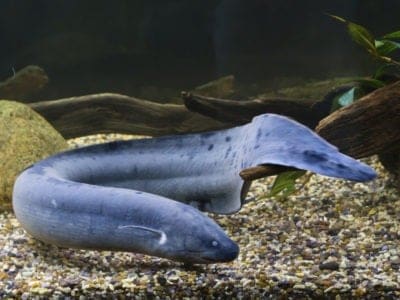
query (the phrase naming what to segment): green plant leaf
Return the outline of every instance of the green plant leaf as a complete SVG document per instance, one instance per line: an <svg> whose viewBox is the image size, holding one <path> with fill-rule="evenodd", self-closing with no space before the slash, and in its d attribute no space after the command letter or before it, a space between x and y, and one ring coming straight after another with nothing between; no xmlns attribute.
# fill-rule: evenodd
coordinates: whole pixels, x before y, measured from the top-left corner
<svg viewBox="0 0 400 300"><path fill-rule="evenodd" d="M362 46L369 52L374 55L375 55L377 51L375 45L375 41L372 34L365 28L362 26L348 21L347 25L349 34L355 42Z"/></svg>
<svg viewBox="0 0 400 300"><path fill-rule="evenodd" d="M305 174L307 172L302 170L300 171L293 171L285 172L280 174L276 177L270 192L268 196L275 196L281 192L283 197L287 196L291 194L296 190L295 185L296 179L297 179Z"/></svg>
<svg viewBox="0 0 400 300"><path fill-rule="evenodd" d="M343 107L346 106L347 106L353 103L355 99L355 93L356 87L354 87L352 88L341 95L338 99L338 104Z"/></svg>
<svg viewBox="0 0 400 300"><path fill-rule="evenodd" d="M368 88L377 89L382 87L386 85L385 84L383 81L377 79L371 78L361 78L363 77L354 79L354 83L355 82L359 84L361 88Z"/></svg>
<svg viewBox="0 0 400 300"><path fill-rule="evenodd" d="M327 15L339 21L344 23L348 23L349 22L345 19L336 15L328 14Z"/></svg>
<svg viewBox="0 0 400 300"><path fill-rule="evenodd" d="M377 52L380 56L385 56L398 49L400 49L400 43L388 40L375 40L375 45Z"/></svg>
<svg viewBox="0 0 400 300"><path fill-rule="evenodd" d="M385 75L386 76L393 78L399 78L400 80L400 69L397 65L393 64L389 64L385 63L386 64L382 64L375 72L373 76L373 78L378 80L382 82L383 84L387 84L386 82L381 79L385 79Z"/></svg>
<svg viewBox="0 0 400 300"><path fill-rule="evenodd" d="M387 69L391 67L391 65L389 64L382 64L382 65L378 67L378 68L375 72L373 76L373 78L378 80L387 73Z"/></svg>
<svg viewBox="0 0 400 300"><path fill-rule="evenodd" d="M396 32L389 33L383 36L384 39L400 39L400 31L394 31Z"/></svg>
<svg viewBox="0 0 400 300"><path fill-rule="evenodd" d="M351 22L345 19L335 15L327 14L331 17L347 25L348 32L353 40L360 45L364 47L367 51L373 55L377 55L377 53L375 45L375 41L373 35L364 27L358 24L354 23Z"/></svg>
<svg viewBox="0 0 400 300"><path fill-rule="evenodd" d="M400 39L400 31L394 31L383 36L382 39L375 40L372 34L364 27L355 23L350 22L343 18L338 16L327 14L331 17L338 21L346 24L348 32L354 41L365 48L376 60L380 62L379 68L375 72L372 78L362 78L353 80L357 85L355 89L351 89L341 95L335 97L332 102L331 108L331 112L343 106L350 104L356 99L375 89L380 88L389 83L399 79L400 61L399 61L389 55L393 52L400 49L400 42L394 41L395 40Z"/></svg>

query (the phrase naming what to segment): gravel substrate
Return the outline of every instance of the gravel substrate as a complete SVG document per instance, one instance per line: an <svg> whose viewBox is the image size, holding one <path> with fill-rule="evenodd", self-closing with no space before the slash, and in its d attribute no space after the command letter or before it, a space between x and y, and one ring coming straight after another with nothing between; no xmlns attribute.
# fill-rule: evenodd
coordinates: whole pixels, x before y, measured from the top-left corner
<svg viewBox="0 0 400 300"><path fill-rule="evenodd" d="M190 266L139 254L61 249L35 240L25 233L12 213L0 213L0 298L58 298L69 297L82 299L97 298L159 298L235 298L239 299L276 297L300 299L305 298L322 298L344 299L354 297L373 299L381 297L396 299L400 297L400 194L390 186L390 180L377 160L373 158L367 161L379 172L379 179L366 184L349 182L313 175L297 194L286 198L266 198L272 178L254 182L250 194L256 199L249 203L237 214L228 216L212 216L240 246L240 255L233 263ZM72 146L125 137L118 135L98 135L70 141Z"/></svg>

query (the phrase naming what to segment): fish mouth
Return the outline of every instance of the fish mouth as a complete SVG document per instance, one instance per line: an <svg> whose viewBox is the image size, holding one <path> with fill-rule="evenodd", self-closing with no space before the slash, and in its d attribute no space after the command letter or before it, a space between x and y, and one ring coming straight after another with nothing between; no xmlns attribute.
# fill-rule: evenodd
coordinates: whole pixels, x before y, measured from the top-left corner
<svg viewBox="0 0 400 300"><path fill-rule="evenodd" d="M179 253L178 255L173 255L172 259L185 263L190 264L209 264L216 263L220 262L220 261L209 255L207 255L202 251L189 250L185 249L187 250L178 250L174 252Z"/></svg>
<svg viewBox="0 0 400 300"><path fill-rule="evenodd" d="M202 262L203 263L225 263L230 262L236 259L238 255L238 252L230 252L226 254L225 254L222 256L214 257L204 256L200 257L200 259Z"/></svg>
<svg viewBox="0 0 400 300"><path fill-rule="evenodd" d="M205 251L187 250L181 250L177 251L184 255L174 258L181 261L185 263L200 264L206 264L221 263L230 262L234 260L238 257L239 252L239 248L235 243L235 245L226 250L214 252Z"/></svg>
<svg viewBox="0 0 400 300"><path fill-rule="evenodd" d="M194 256L196 257L182 259L181 261L185 263L198 264L205 264L224 263L229 262L234 260L237 256L236 254L234 257L224 258L217 258L206 256Z"/></svg>

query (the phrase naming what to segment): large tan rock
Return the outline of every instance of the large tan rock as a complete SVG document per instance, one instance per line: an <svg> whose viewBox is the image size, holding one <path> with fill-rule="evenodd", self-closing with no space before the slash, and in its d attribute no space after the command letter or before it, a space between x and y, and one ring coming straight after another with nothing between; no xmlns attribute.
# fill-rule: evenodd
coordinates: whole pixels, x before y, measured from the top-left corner
<svg viewBox="0 0 400 300"><path fill-rule="evenodd" d="M67 148L68 146L63 137L42 117L27 106L17 102L12 101L0 100L0 209L11 209L12 189L16 176L25 168L31 164L43 158Z"/></svg>

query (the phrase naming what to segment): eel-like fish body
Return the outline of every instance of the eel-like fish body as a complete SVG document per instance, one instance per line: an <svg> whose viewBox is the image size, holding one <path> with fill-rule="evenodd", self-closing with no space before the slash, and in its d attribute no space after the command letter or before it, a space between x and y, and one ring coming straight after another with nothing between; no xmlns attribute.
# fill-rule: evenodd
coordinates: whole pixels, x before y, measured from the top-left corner
<svg viewBox="0 0 400 300"><path fill-rule="evenodd" d="M31 235L43 241L66 247L127 251L143 253L190 263L208 263L230 261L238 255L238 247L215 222L197 209L224 214L236 212L241 208L248 185L238 176L242 169L263 164L283 165L312 171L324 175L359 181L372 180L377 175L371 168L343 154L308 128L288 118L271 114L256 116L251 123L226 130L194 134L170 136L151 139L120 141L79 148L54 155L33 165L22 172L16 181L13 193L13 207L19 222Z"/></svg>

